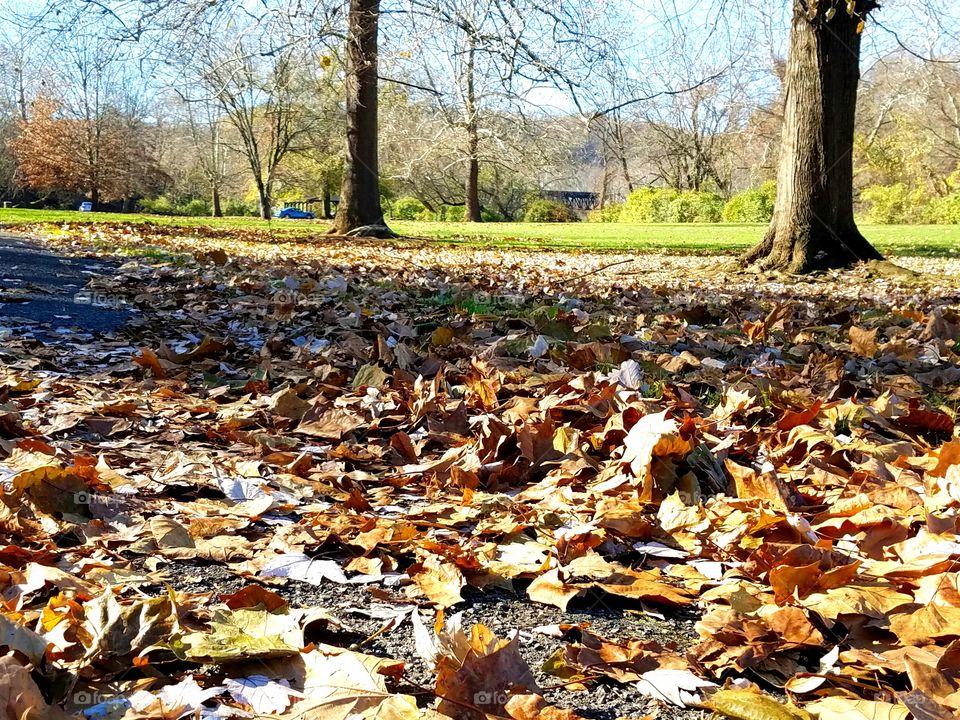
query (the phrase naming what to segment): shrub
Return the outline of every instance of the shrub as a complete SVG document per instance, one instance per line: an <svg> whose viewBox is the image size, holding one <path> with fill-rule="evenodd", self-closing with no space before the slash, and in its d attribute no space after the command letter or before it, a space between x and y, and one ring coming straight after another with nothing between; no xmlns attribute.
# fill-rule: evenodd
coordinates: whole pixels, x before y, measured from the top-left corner
<svg viewBox="0 0 960 720"><path fill-rule="evenodd" d="M503 222L504 219L498 211L492 208L483 207L481 210L481 222Z"/></svg>
<svg viewBox="0 0 960 720"><path fill-rule="evenodd" d="M720 221L724 204L721 197L713 193L699 191L688 191L680 193L667 207L667 222L676 223L714 223Z"/></svg>
<svg viewBox="0 0 960 720"><path fill-rule="evenodd" d="M659 223L670 222L670 204L680 195L675 189L643 187L631 193L622 207L619 217L619 222L634 223Z"/></svg>
<svg viewBox="0 0 960 720"><path fill-rule="evenodd" d="M178 214L181 214L191 216L207 216L211 214L211 209L209 201L202 199L193 199L185 205L177 207Z"/></svg>
<svg viewBox="0 0 960 720"><path fill-rule="evenodd" d="M907 224L921 221L930 212L929 201L925 198L923 190L909 188L904 182L888 186L875 185L865 188L861 194L861 200L869 205L867 215L870 222L881 224Z"/></svg>
<svg viewBox="0 0 960 720"><path fill-rule="evenodd" d="M559 222L569 222L574 219L571 211L563 204L554 200L540 199L531 203L528 207L524 216L524 222L538 223Z"/></svg>
<svg viewBox="0 0 960 720"><path fill-rule="evenodd" d="M222 211L224 216L251 216L256 215L256 206L236 199L231 199L222 205Z"/></svg>
<svg viewBox="0 0 960 720"><path fill-rule="evenodd" d="M441 208L438 219L448 222L464 222L466 210L464 205L446 205Z"/></svg>
<svg viewBox="0 0 960 720"><path fill-rule="evenodd" d="M929 206L928 211L924 220L928 222L939 224L960 224L960 192L955 192L947 196L934 200Z"/></svg>
<svg viewBox="0 0 960 720"><path fill-rule="evenodd" d="M742 192L732 197L723 208L722 219L729 223L769 223L773 216L776 194L776 182L768 181L759 187Z"/></svg>
<svg viewBox="0 0 960 720"><path fill-rule="evenodd" d="M590 211L587 218L589 222L608 223L614 223L619 221L623 207L623 203L615 203Z"/></svg>
<svg viewBox="0 0 960 720"><path fill-rule="evenodd" d="M146 199L141 199L138 204L141 211L147 213L165 215L198 216L210 215L210 206L209 201L202 199L195 199L183 204L175 204L165 196L160 196L154 200Z"/></svg>
<svg viewBox="0 0 960 720"><path fill-rule="evenodd" d="M171 215L175 214L175 207L171 201L165 196L161 195L155 199L140 199L139 204L141 211L152 214Z"/></svg>
<svg viewBox="0 0 960 720"><path fill-rule="evenodd" d="M426 211L426 208L420 200L414 197L408 196L404 196L393 201L390 214L393 219L400 220L416 220L420 214Z"/></svg>

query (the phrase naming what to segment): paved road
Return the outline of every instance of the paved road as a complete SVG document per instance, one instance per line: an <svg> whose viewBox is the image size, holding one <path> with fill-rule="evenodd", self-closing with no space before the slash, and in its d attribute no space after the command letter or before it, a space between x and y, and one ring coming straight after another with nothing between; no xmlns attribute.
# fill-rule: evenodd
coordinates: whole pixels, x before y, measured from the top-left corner
<svg viewBox="0 0 960 720"><path fill-rule="evenodd" d="M89 332L112 332L124 324L132 314L107 298L92 296L83 289L92 276L108 274L117 266L100 260L64 257L51 253L29 239L0 234L0 319L25 320L46 325L52 329L73 328Z"/></svg>

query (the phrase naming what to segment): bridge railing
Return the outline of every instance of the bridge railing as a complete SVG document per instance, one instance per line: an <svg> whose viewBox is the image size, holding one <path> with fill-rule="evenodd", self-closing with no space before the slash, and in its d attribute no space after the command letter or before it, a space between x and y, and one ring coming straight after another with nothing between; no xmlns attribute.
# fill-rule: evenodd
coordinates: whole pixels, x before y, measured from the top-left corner
<svg viewBox="0 0 960 720"><path fill-rule="evenodd" d="M580 191L543 191L542 196L546 199L553 200L561 203L573 210L581 212L585 212L598 208L600 201L600 197L599 193Z"/></svg>

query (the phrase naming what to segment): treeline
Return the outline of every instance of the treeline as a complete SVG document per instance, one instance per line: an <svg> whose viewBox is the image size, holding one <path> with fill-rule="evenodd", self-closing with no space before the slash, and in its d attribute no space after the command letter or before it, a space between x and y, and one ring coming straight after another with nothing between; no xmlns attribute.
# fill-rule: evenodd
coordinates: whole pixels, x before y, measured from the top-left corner
<svg viewBox="0 0 960 720"><path fill-rule="evenodd" d="M196 50L181 57L171 53L150 75L107 39L80 33L50 45L24 43L0 48L0 199L23 206L73 207L85 199L104 209L187 215L262 215L291 202L313 201L320 212L333 209L343 176L344 70L338 52L283 43L285 28L258 27L258 35L233 37L228 29L210 30ZM587 119L563 107L535 114L493 80L497 67L478 64L472 71L476 97L470 111L450 104L467 79L463 67L447 68L440 61L456 37L437 34L423 47L424 60L386 49L383 74L402 80L380 88L380 196L388 218L459 222L469 218L471 201L479 205L479 221L560 222L573 219L626 223L767 222L773 212L774 180L783 115L782 63L765 53L737 54L738 63L699 85L710 68L686 67L689 78L670 79L696 89ZM955 223L960 221L960 111L960 70L956 65L925 63L897 52L870 67L861 86L854 158L857 212L866 221L887 223ZM601 196L601 208L582 218L541 196L555 190L590 191ZM257 53L250 36L263 43L261 31L279 33L276 53Z"/></svg>

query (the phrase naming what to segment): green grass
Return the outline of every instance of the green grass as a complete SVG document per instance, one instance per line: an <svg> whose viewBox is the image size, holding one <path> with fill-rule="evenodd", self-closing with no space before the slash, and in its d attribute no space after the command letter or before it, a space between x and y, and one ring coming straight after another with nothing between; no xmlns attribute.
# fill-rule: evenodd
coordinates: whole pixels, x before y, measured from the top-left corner
<svg viewBox="0 0 960 720"><path fill-rule="evenodd" d="M697 224L650 225L607 223L538 224L534 223L480 223L398 222L390 224L401 235L428 238L455 245L488 246L515 249L538 249L696 253L736 252L751 246L762 236L763 225ZM324 232L328 224L323 221L262 220L248 217L213 218L13 209L1 209L0 226L13 227L18 225L47 222L112 223L150 223L187 228L201 226L244 229L269 229L278 236L301 237ZM894 256L960 256L960 225L925 225L899 226L866 224L861 226L862 231L883 253Z"/></svg>

